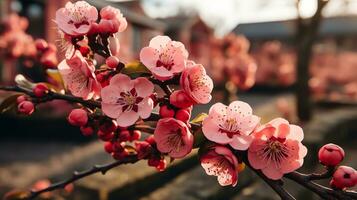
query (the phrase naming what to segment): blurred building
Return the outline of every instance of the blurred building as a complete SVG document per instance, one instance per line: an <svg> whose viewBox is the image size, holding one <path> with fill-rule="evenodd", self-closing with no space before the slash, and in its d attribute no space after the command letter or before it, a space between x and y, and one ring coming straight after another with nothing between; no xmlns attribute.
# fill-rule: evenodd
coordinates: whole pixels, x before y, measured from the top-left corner
<svg viewBox="0 0 357 200"><path fill-rule="evenodd" d="M278 40L288 44L292 44L295 34L296 20L285 20L283 21L261 22L257 23L243 24L239 24L233 31L238 34L242 34L246 36L252 43L257 43L272 40ZM332 40L341 48L347 48L353 50L357 50L356 46L357 42L357 25L357 16L336 16L334 17L329 17L322 20L321 26L319 30L318 39L320 41L328 40Z"/></svg>

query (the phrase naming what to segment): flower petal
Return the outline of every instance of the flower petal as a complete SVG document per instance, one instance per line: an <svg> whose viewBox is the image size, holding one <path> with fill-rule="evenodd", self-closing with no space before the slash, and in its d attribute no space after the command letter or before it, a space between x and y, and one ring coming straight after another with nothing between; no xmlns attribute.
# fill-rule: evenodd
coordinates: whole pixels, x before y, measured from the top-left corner
<svg viewBox="0 0 357 200"><path fill-rule="evenodd" d="M146 78L140 77L134 80L134 86L138 95L138 96L142 97L146 97L150 96L153 92L154 88L154 85Z"/></svg>
<svg viewBox="0 0 357 200"><path fill-rule="evenodd" d="M206 138L211 141L216 142L220 144L226 144L232 141L232 139L227 136L227 134L219 132L219 127L218 127L214 120L208 117L204 119L203 123L202 130Z"/></svg>
<svg viewBox="0 0 357 200"><path fill-rule="evenodd" d="M112 85L117 86L117 87L122 89L122 91L130 91L134 86L134 82L132 81L131 80L129 76L122 74L118 74L114 76L113 76L110 81L110 85Z"/></svg>
<svg viewBox="0 0 357 200"><path fill-rule="evenodd" d="M139 118L139 114L138 113L133 111L133 110L126 112L122 112L117 118L117 122L119 126L123 127L127 127L134 124Z"/></svg>

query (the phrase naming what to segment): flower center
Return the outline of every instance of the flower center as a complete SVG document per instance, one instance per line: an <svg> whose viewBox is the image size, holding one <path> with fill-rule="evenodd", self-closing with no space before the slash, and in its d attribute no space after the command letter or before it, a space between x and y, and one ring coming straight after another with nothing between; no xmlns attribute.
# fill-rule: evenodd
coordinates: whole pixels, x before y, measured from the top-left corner
<svg viewBox="0 0 357 200"><path fill-rule="evenodd" d="M222 133L227 134L228 137L231 138L235 135L240 135L240 133L237 121L235 120L237 119L231 118L230 119L226 119L226 120L223 125L223 126L220 125L219 131Z"/></svg>
<svg viewBox="0 0 357 200"><path fill-rule="evenodd" d="M266 142L258 152L258 155L259 157L267 162L269 162L271 161L275 163L276 167L280 167L281 163L285 160L290 156L290 153L288 147L283 142L286 140L284 139L272 137Z"/></svg>
<svg viewBox="0 0 357 200"><path fill-rule="evenodd" d="M71 19L68 23L68 24L72 24L77 28L78 28L83 25L89 25L89 23L87 17L86 18L85 13L86 7L80 6L78 7L74 7L70 8L71 17L69 18Z"/></svg>
<svg viewBox="0 0 357 200"><path fill-rule="evenodd" d="M157 67L163 67L167 69L167 70L171 70L172 66L174 65L173 62L169 63L171 62L167 62L160 60L158 60L156 64Z"/></svg>
<svg viewBox="0 0 357 200"><path fill-rule="evenodd" d="M191 79L190 84L190 88L193 92L196 89L203 87L206 85L207 77L204 75L194 75L190 77L189 78Z"/></svg>
<svg viewBox="0 0 357 200"><path fill-rule="evenodd" d="M174 64L174 60L173 57L175 53L176 50L174 49L172 45L167 44L165 47L161 47L161 53L160 53L158 61L156 63L156 67L163 67L167 69L167 70L171 70Z"/></svg>
<svg viewBox="0 0 357 200"><path fill-rule="evenodd" d="M181 130L179 129L175 130L171 130L167 137L167 144L172 147L171 151L169 152L179 152L181 148L185 145L183 139L182 141L182 137Z"/></svg>
<svg viewBox="0 0 357 200"><path fill-rule="evenodd" d="M140 103L143 99L142 97L138 97L135 88L134 88L131 90L126 92L122 92L121 91L120 96L117 100L117 102L118 104L123 106L122 109L123 113L125 111L127 111L127 112L132 110L136 112L138 111L138 103Z"/></svg>
<svg viewBox="0 0 357 200"><path fill-rule="evenodd" d="M75 22L72 20L71 19L68 23L69 24L73 24L77 29L81 26L84 25L89 25L89 23L87 21Z"/></svg>

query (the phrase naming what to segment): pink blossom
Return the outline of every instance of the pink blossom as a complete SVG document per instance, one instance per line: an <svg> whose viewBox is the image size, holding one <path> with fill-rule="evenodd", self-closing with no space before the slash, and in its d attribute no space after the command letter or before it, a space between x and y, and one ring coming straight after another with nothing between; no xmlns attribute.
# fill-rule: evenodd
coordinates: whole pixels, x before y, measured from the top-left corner
<svg viewBox="0 0 357 200"><path fill-rule="evenodd" d="M74 96L81 97L85 99L89 99L93 97L97 97L100 89L100 86L96 79L94 74L95 68L92 62L88 60L88 61L83 57L81 53L77 50L72 58L63 60L58 66L58 69L63 79L66 86L71 92Z"/></svg>
<svg viewBox="0 0 357 200"><path fill-rule="evenodd" d="M209 111L209 115L204 119L203 124L202 130L206 138L214 142L221 144L230 144L234 149L241 150L246 150L249 146L253 138L252 138L251 134L256 126L259 124L260 118L252 114L252 110L250 106L246 103L241 101L234 101L228 106L221 103L217 103L212 106Z"/></svg>
<svg viewBox="0 0 357 200"><path fill-rule="evenodd" d="M194 139L189 129L185 123L179 120L172 118L163 118L158 121L157 126L154 133L154 138L157 144L158 150L163 153L168 153L168 155L174 158L181 158L190 153L193 147L193 143Z"/></svg>
<svg viewBox="0 0 357 200"><path fill-rule="evenodd" d="M237 159L231 151L231 150L226 147L217 145L217 146L212 147L209 151L200 157L201 166L205 169L206 173L209 175L217 176L217 179L220 185L225 186L230 185L234 186L237 184L238 178L237 168L238 166L238 161Z"/></svg>
<svg viewBox="0 0 357 200"><path fill-rule="evenodd" d="M142 77L132 80L131 80L129 76L121 74L117 74L111 78L109 85L103 88L101 92L102 102L102 109L105 115L112 118L117 119L118 125L122 127L126 127L131 125L135 123L140 117L144 119L149 117L153 108L153 102L150 96L153 92L155 86L147 79Z"/></svg>
<svg viewBox="0 0 357 200"><path fill-rule="evenodd" d="M127 22L125 17L123 17L123 16L119 9L117 9L111 6L107 6L103 8L102 8L100 12L101 20L99 24L99 28L103 30L104 27L105 32L113 33L120 32L124 31L125 30L127 26Z"/></svg>
<svg viewBox="0 0 357 200"><path fill-rule="evenodd" d="M301 142L304 136L303 131L299 126L289 124L289 122L281 118L277 118L262 126L252 134L254 138L252 143L248 151L248 158L249 162L254 169L259 169L269 178L275 180L282 178L283 174L289 173L301 167L303 163L303 159L307 153L307 149Z"/></svg>
<svg viewBox="0 0 357 200"><path fill-rule="evenodd" d="M195 63L191 61L187 63L187 67L186 68L182 73L180 81L180 84L183 90L197 103L204 104L208 103L211 99L211 93L213 89L213 82L211 78L206 74L206 71L204 67L200 64L195 64Z"/></svg>
<svg viewBox="0 0 357 200"><path fill-rule="evenodd" d="M150 70L157 79L162 81L167 80L171 78L176 74L180 73L185 69L185 65L188 55L188 53L184 46L181 42L173 41L167 36L157 36L150 40L149 46L142 49L140 53L140 59L143 64Z"/></svg>
<svg viewBox="0 0 357 200"><path fill-rule="evenodd" d="M68 2L64 8L60 8L56 13L56 18L55 22L57 23L59 29L69 35L74 36L78 36L86 34L90 29L92 23L96 21L98 17L98 13L97 9L93 6L84 1L78 1L74 3Z"/></svg>

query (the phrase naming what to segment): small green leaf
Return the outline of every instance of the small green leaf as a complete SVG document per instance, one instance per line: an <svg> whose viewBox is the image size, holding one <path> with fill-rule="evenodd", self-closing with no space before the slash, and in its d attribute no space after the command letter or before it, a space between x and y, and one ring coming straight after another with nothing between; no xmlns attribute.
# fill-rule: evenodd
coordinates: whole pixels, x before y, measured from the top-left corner
<svg viewBox="0 0 357 200"><path fill-rule="evenodd" d="M202 113L198 114L195 118L191 120L191 123L197 123L198 124L202 122L208 115L205 113Z"/></svg>
<svg viewBox="0 0 357 200"><path fill-rule="evenodd" d="M51 78L57 83L58 83L58 85L62 86L63 89L64 87L64 83L61 75L58 70L54 69L47 69L46 71L47 75Z"/></svg>
<svg viewBox="0 0 357 200"><path fill-rule="evenodd" d="M132 77L136 77L142 74L150 74L150 72L141 62L135 61L133 62L127 63L123 69L122 68L121 73L128 75Z"/></svg>
<svg viewBox="0 0 357 200"><path fill-rule="evenodd" d="M20 96L20 94L16 94L12 95L3 100L0 104L0 113L4 113L13 108L16 107L17 103L16 99L17 99L18 96Z"/></svg>

